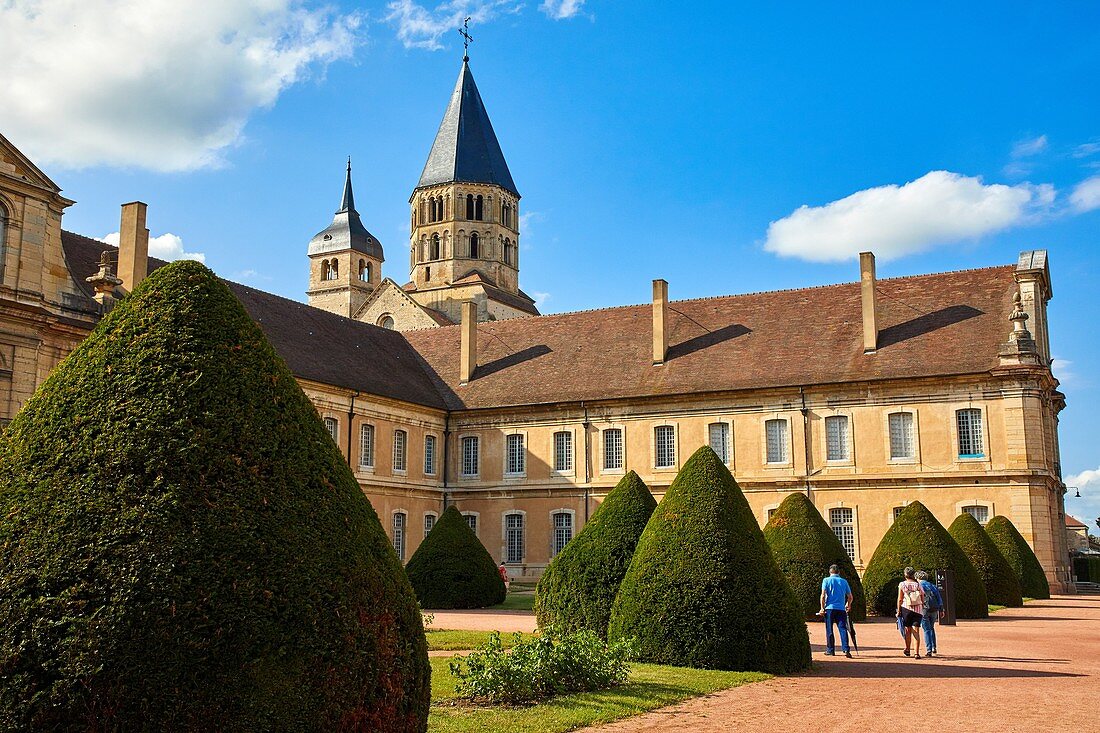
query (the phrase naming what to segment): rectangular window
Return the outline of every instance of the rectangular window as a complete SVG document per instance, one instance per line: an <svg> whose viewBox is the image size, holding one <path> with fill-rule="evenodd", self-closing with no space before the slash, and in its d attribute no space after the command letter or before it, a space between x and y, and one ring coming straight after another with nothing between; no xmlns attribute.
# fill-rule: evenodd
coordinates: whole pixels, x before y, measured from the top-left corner
<svg viewBox="0 0 1100 733"><path fill-rule="evenodd" d="M506 436L506 460L505 473L516 475L525 473L525 443L523 434L510 434Z"/></svg>
<svg viewBox="0 0 1100 733"><path fill-rule="evenodd" d="M827 460L832 461L847 461L850 457L848 417L843 415L825 417Z"/></svg>
<svg viewBox="0 0 1100 733"><path fill-rule="evenodd" d="M424 536L427 537L434 527L436 520L436 516L433 514L424 514Z"/></svg>
<svg viewBox="0 0 1100 733"><path fill-rule="evenodd" d="M830 525L850 558L855 560L854 509L849 508L835 508L830 510Z"/></svg>
<svg viewBox="0 0 1100 733"><path fill-rule="evenodd" d="M603 470L622 470L624 465L623 460L623 437L622 430L618 428L612 428L603 430Z"/></svg>
<svg viewBox="0 0 1100 733"><path fill-rule="evenodd" d="M474 477L478 475L479 471L479 438L476 436L464 436L461 441L462 449L462 466L461 464L462 475L466 477Z"/></svg>
<svg viewBox="0 0 1100 733"><path fill-rule="evenodd" d="M553 556L557 555L573 537L573 514L566 512L553 513L553 526L554 530L553 541Z"/></svg>
<svg viewBox="0 0 1100 733"><path fill-rule="evenodd" d="M436 471L436 436L432 435L426 435L424 445L424 473L427 475L435 475Z"/></svg>
<svg viewBox="0 0 1100 733"><path fill-rule="evenodd" d="M406 514L399 512L393 513L393 546L400 560L404 561L405 557L405 540Z"/></svg>
<svg viewBox="0 0 1100 733"><path fill-rule="evenodd" d="M338 433L339 425L337 419L330 417L324 417L323 422L325 427L334 441L339 442Z"/></svg>
<svg viewBox="0 0 1100 733"><path fill-rule="evenodd" d="M899 517L906 507L904 506L893 507L893 520L896 522Z"/></svg>
<svg viewBox="0 0 1100 733"><path fill-rule="evenodd" d="M374 425L362 424L360 432L360 450L359 463L361 467L370 468L374 466Z"/></svg>
<svg viewBox="0 0 1100 733"><path fill-rule="evenodd" d="M568 472L573 470L573 448L572 433L567 431L562 431L554 433L554 470L560 472Z"/></svg>
<svg viewBox="0 0 1100 733"><path fill-rule="evenodd" d="M674 426L657 426L654 433L655 443L655 467L660 468L674 467L676 463L675 438L675 430Z"/></svg>
<svg viewBox="0 0 1100 733"><path fill-rule="evenodd" d="M510 514L505 516L506 524L506 562L512 564L518 564L523 562L525 551L524 522L524 514Z"/></svg>
<svg viewBox="0 0 1100 733"><path fill-rule="evenodd" d="M771 522L770 521L777 510L777 508L771 508L766 511L767 517L767 521Z"/></svg>
<svg viewBox="0 0 1100 733"><path fill-rule="evenodd" d="M960 458L979 458L984 457L981 415L981 409L970 408L956 411L959 448L958 452Z"/></svg>
<svg viewBox="0 0 1100 733"><path fill-rule="evenodd" d="M478 515L474 514L463 514L464 517L469 527L474 534L477 535L478 527Z"/></svg>
<svg viewBox="0 0 1100 733"><path fill-rule="evenodd" d="M406 453L407 441L407 432L403 430L395 430L393 442L393 470L396 472L403 472L407 470L407 457Z"/></svg>
<svg viewBox="0 0 1100 733"><path fill-rule="evenodd" d="M980 524L985 525L989 519L989 511L988 507L979 505L964 506L962 511L969 514L975 518Z"/></svg>
<svg viewBox="0 0 1100 733"><path fill-rule="evenodd" d="M719 457L723 464L729 464L729 423L719 422L717 423L711 423L708 430L709 438L709 445Z"/></svg>
<svg viewBox="0 0 1100 733"><path fill-rule="evenodd" d="M912 413L893 413L888 416L891 459L911 459L915 457L915 448Z"/></svg>
<svg viewBox="0 0 1100 733"><path fill-rule="evenodd" d="M787 421L782 419L772 419L765 422L766 443L766 457L767 463L775 463L780 464L789 462L786 429Z"/></svg>

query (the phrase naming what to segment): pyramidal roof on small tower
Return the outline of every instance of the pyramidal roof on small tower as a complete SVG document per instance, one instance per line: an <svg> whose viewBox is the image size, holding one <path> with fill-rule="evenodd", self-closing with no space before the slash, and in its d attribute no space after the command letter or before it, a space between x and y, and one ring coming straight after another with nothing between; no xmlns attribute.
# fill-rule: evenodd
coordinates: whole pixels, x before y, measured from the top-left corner
<svg viewBox="0 0 1100 733"><path fill-rule="evenodd" d="M455 182L495 184L518 196L520 195L513 180L469 66L468 58L464 57L462 66L456 85L433 144L417 188Z"/></svg>
<svg viewBox="0 0 1100 733"><path fill-rule="evenodd" d="M324 230L315 235L310 242L308 250L309 255L321 254L351 249L368 255L380 261L384 261L383 251L380 242L364 226L358 213L355 209L351 175L351 161L349 156L346 172L346 177L340 209L336 212L332 223Z"/></svg>

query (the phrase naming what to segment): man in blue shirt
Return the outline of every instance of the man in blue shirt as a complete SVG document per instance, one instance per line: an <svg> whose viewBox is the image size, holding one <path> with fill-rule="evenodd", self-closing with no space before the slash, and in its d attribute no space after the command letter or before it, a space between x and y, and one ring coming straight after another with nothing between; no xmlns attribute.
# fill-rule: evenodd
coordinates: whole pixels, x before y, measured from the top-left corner
<svg viewBox="0 0 1100 733"><path fill-rule="evenodd" d="M851 589L847 581L839 575L839 566L834 564L829 567L830 575L822 580L822 590L820 599L821 607L819 614L824 616L826 631L826 655L835 656L835 644L833 627L834 623L839 627L842 649L846 657L850 659L848 625L847 618L853 599Z"/></svg>

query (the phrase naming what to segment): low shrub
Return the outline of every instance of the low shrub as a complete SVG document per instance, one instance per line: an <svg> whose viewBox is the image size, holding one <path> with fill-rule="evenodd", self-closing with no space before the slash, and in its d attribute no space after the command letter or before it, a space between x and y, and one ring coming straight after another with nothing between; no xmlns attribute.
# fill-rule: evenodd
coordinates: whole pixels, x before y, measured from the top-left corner
<svg viewBox="0 0 1100 733"><path fill-rule="evenodd" d="M493 704L524 704L537 702L559 694L607 689L625 681L629 672L628 663L633 656L633 642L629 640L608 644L593 632L586 630L564 634L550 628L543 630L537 639L524 640L521 634L514 634L511 652L507 651L499 633L493 631L488 641L477 650L466 656L459 656L450 662L450 671L458 680L456 691L460 697Z"/></svg>
<svg viewBox="0 0 1100 733"><path fill-rule="evenodd" d="M1088 556L1077 556L1072 559L1073 572L1077 582L1081 582L1100 583L1100 558Z"/></svg>
<svg viewBox="0 0 1100 733"><path fill-rule="evenodd" d="M1019 580L1023 597L1037 599L1049 599L1050 595L1049 585L1045 572L1028 543L1009 519L1000 515L992 518L985 526L986 532L1008 562Z"/></svg>

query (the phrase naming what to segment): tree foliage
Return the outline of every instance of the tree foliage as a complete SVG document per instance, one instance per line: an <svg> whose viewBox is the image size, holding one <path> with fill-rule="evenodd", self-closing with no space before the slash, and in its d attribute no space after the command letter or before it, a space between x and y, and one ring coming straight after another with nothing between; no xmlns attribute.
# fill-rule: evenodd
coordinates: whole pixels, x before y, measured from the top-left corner
<svg viewBox="0 0 1100 733"><path fill-rule="evenodd" d="M549 565L538 583L535 600L535 610L540 628L555 627L564 632L590 630L602 638L606 636L612 605L640 537L657 504L648 488L634 471L629 471L616 485L593 514L579 534L571 540Z"/></svg>
<svg viewBox="0 0 1100 733"><path fill-rule="evenodd" d="M989 520L985 526L985 531L1007 561L1019 581L1022 596L1035 599L1050 599L1050 590L1046 574L1030 546L1010 520L1006 517L998 515Z"/></svg>
<svg viewBox="0 0 1100 733"><path fill-rule="evenodd" d="M1018 607L1023 605L1020 583L1009 563L974 517L965 512L955 519L949 528L949 532L973 564L981 578L985 587L989 603L1009 607Z"/></svg>
<svg viewBox="0 0 1100 733"><path fill-rule="evenodd" d="M407 564L406 572L422 607L428 609L459 609L482 608L503 603L506 595L505 585L492 558L456 507L453 505L447 508Z"/></svg>
<svg viewBox="0 0 1100 733"><path fill-rule="evenodd" d="M640 661L725 670L788 673L809 668L810 648L801 606L773 558L749 505L730 473L711 448L703 446L682 467L645 528L613 605L608 634L610 640L637 638Z"/></svg>
<svg viewBox="0 0 1100 733"><path fill-rule="evenodd" d="M281 359L227 287L198 262L178 262L158 269L121 302L53 373L8 426L0 451L0 729L66 731L422 731L426 729L430 675L422 623L411 588L373 510L312 406Z"/></svg>

